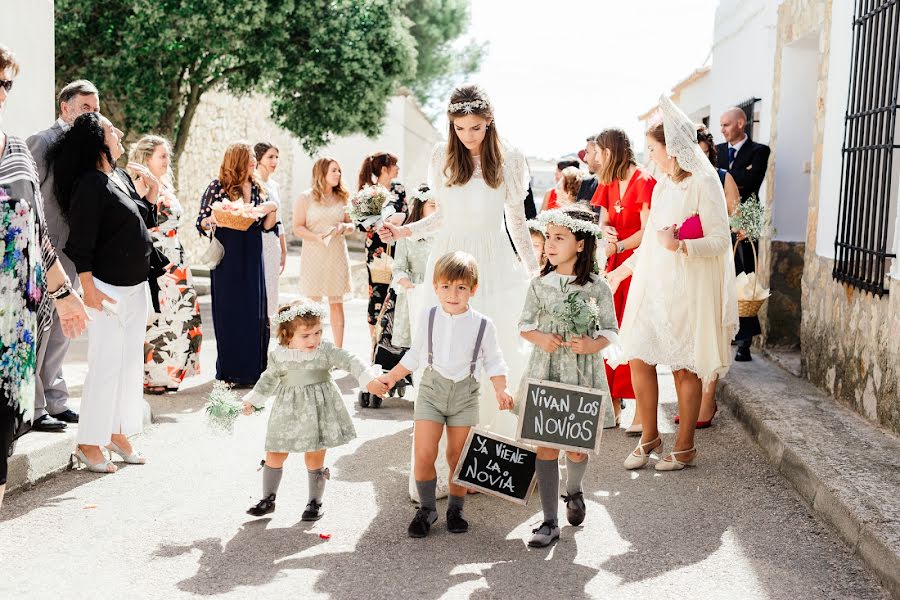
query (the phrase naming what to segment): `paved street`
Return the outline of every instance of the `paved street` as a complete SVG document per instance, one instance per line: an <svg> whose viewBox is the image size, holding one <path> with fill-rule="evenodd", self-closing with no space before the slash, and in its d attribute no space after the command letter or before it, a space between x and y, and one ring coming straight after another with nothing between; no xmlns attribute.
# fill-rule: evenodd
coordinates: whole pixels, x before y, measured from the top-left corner
<svg viewBox="0 0 900 600"><path fill-rule="evenodd" d="M214 371L215 349L208 306L204 304L203 376L189 380L177 396L151 398L156 423L134 442L150 459L146 466L127 466L109 477L69 471L8 498L0 513L1 598L183 598L206 596L225 598L635 598L887 598L875 580L835 534L812 518L793 490L776 474L727 411L719 411L714 428L699 433L699 467L679 473L626 472L620 463L637 442L620 431L605 431L600 455L593 458L585 481L589 515L583 528L564 527L561 541L551 550L528 550L523 541L541 519L537 494L525 508L484 496L470 497L466 507L472 530L466 535L447 534L441 518L428 540L408 540L404 530L414 511L407 494L412 406L407 400L389 399L381 410L358 408L353 379L339 380L359 438L328 455L332 474L325 496L326 517L314 524L299 522L306 500L306 477L301 456L289 458L274 515L254 520L243 512L258 499L266 416L243 418L230 438L208 433L201 410ZM347 306L348 348L364 354L367 343L363 301L355 300ZM669 424L676 406L670 373L661 373L662 411Z"/></svg>

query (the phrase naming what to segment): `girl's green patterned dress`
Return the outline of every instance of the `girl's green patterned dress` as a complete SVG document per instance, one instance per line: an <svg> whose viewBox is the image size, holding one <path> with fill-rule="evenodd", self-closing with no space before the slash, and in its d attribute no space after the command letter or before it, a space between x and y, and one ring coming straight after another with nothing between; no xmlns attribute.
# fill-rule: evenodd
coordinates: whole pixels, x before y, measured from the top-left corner
<svg viewBox="0 0 900 600"><path fill-rule="evenodd" d="M358 379L360 386L364 387L378 374L348 351L338 348L328 341L322 341L318 349L310 352L278 346L269 353L267 368L245 399L260 408L269 397L275 398L268 424L265 450L271 452L305 452L340 446L356 438L356 433L338 387L331 376L332 369L345 370Z"/></svg>
<svg viewBox="0 0 900 600"><path fill-rule="evenodd" d="M551 272L546 275L532 279L526 297L525 303L519 323L519 330L523 332L535 330L546 333L557 333L567 339L566 329L553 315L554 308L562 306L569 293L575 291L586 300L594 298L599 308L598 329L594 337L604 336L612 343L618 343L618 329L612 292L605 280L594 274L590 283L580 286L573 283L575 277L561 275ZM564 346L549 354L535 345L525 372L525 377L598 389L609 393L604 363L601 354L577 355ZM615 418L612 406L608 401L603 427L615 427ZM517 404L525 389L520 386Z"/></svg>
<svg viewBox="0 0 900 600"><path fill-rule="evenodd" d="M409 348L411 344L411 315L420 313L417 309L411 309L410 304L421 297L419 286L423 285L425 272L433 237L418 240L407 238L396 241L393 269L392 285L397 297L395 308L393 328L391 341L392 345L401 348ZM410 291L398 284L399 280L405 277L417 286Z"/></svg>

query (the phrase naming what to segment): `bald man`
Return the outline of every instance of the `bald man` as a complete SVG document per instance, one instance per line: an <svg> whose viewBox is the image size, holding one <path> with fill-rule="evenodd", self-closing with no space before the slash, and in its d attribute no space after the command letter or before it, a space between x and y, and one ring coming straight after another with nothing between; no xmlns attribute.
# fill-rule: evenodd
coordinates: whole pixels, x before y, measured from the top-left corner
<svg viewBox="0 0 900 600"><path fill-rule="evenodd" d="M726 142L717 146L717 166L728 171L732 176L739 190L742 203L754 194L758 195L767 170L770 148L766 145L753 142L745 132L746 116L743 110L735 106L725 111L720 118L721 131ZM761 328L757 317L740 317L740 330L735 339L737 346L736 361L751 361L750 349L753 336L761 333ZM737 273L745 272L750 273L755 271L755 264L751 245L748 240L743 240L737 247L735 253L735 265Z"/></svg>

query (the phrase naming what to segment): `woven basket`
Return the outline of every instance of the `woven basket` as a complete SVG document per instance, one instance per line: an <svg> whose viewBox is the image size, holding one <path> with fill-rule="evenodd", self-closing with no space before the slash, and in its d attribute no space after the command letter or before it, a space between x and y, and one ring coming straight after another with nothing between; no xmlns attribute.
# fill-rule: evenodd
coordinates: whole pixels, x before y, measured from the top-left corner
<svg viewBox="0 0 900 600"><path fill-rule="evenodd" d="M390 284L392 277L392 268L393 258L386 252L381 255L373 259L368 265L369 270L371 277L373 283L380 284Z"/></svg>
<svg viewBox="0 0 900 600"><path fill-rule="evenodd" d="M221 210L213 210L218 227L228 228L242 231L246 231L256 222L256 218L241 216L232 212Z"/></svg>
<svg viewBox="0 0 900 600"><path fill-rule="evenodd" d="M759 300L738 300L738 317L753 317L757 315L766 298ZM751 239L750 241L754 259L754 269L758 265L757 254L755 245ZM757 276L754 281L754 296L758 288L759 282L759 276L757 272ZM735 252L739 241L736 241L733 250Z"/></svg>

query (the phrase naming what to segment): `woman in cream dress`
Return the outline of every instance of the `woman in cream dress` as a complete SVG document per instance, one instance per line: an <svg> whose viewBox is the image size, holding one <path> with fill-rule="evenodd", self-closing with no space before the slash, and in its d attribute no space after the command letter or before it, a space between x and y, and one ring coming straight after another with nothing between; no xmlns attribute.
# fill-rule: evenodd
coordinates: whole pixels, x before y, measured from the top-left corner
<svg viewBox="0 0 900 600"><path fill-rule="evenodd" d="M647 135L647 147L653 160L664 174L654 189L649 216L642 245L625 263L610 273L608 278L614 290L626 277L633 276L621 328L621 344L632 371L632 380L643 427L641 442L624 463L629 470L647 465L651 451L660 452L662 445L657 426L658 387L656 373L656 364L669 365L673 372L681 419L672 451L656 464L656 471L680 470L693 465L697 452L694 446L694 431L700 405L702 385L727 372L731 362L730 344L738 325L735 280L726 203L719 177L697 143L695 125L665 96L659 102L664 122L651 128ZM678 240L678 228L692 215L699 215L702 238Z"/></svg>
<svg viewBox="0 0 900 600"><path fill-rule="evenodd" d="M301 251L300 282L300 293L317 301L326 296L330 307L329 320L335 345L341 349L344 335L344 297L351 292L349 257L345 238L354 228L346 212L346 206L349 195L342 183L340 164L332 158L325 157L317 160L312 169L312 188L302 193L296 201L293 210L293 229L295 234L304 240Z"/></svg>

